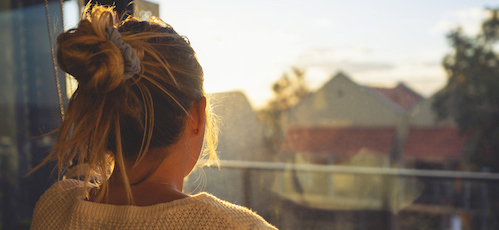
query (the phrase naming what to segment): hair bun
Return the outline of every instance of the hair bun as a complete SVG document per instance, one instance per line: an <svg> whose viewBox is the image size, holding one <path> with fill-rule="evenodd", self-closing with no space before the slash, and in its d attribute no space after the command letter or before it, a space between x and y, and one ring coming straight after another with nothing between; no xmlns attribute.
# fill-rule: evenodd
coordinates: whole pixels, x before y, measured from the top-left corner
<svg viewBox="0 0 499 230"><path fill-rule="evenodd" d="M87 20L80 22L77 28L59 35L57 42L58 42L57 58L61 69L75 77L78 82L80 87L87 89L94 89L100 92L108 92L118 87L123 81L126 65L121 51L114 43L99 34L105 35L105 31L101 31L97 32L97 28L105 28L108 22L104 17L99 20L91 22ZM132 49L131 45L127 50Z"/></svg>

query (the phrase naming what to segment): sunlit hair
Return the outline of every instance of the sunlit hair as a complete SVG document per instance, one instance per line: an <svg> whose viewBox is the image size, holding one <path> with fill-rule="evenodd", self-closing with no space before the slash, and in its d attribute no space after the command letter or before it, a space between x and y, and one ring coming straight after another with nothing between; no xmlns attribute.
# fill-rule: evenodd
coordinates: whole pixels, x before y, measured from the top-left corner
<svg viewBox="0 0 499 230"><path fill-rule="evenodd" d="M51 160L56 160L60 179L75 164L82 168L86 191L92 181L91 176L96 173L99 179L99 188L96 200L101 201L107 193L109 168L113 166L120 174L126 189L129 202L133 203L130 184L126 173L129 169L126 165L138 165L150 149L166 147L177 142L185 124L191 104L201 99L205 94L203 88L203 71L188 40L174 31L169 25L154 17L147 21L140 21L131 17L118 24L114 23L115 13L112 8L100 6L87 7L86 16L77 27L58 36L57 60L61 69L70 74L78 81L78 87L70 100L65 118L58 130L59 135L53 150L36 169ZM122 40L134 47L141 64L141 72L127 80L123 80L124 68L123 56L115 45L105 38L105 26L117 27L122 35ZM217 128L209 103L207 103L204 150L202 156L208 155L208 162L216 162ZM152 156L160 162L167 156Z"/></svg>

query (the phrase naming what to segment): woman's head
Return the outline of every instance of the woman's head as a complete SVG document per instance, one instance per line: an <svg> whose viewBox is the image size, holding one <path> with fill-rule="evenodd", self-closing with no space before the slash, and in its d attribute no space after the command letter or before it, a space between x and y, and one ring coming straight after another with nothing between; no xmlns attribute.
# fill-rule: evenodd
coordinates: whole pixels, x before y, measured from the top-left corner
<svg viewBox="0 0 499 230"><path fill-rule="evenodd" d="M183 131L185 122L189 117L189 110L192 104L204 99L203 80L203 72L194 52L187 39L175 32L172 27L155 18L146 22L130 18L119 24L114 23L115 15L111 8L94 7L75 29L65 32L58 37L57 58L60 68L73 76L79 84L69 103L66 116L59 130L59 138L50 156L56 156L61 174L74 162L88 163L86 179L93 168L102 173L102 179L111 159L123 174L124 183L128 184L126 173L129 164L136 165L146 156L163 160L166 156L147 156L148 150L167 147L176 143ZM121 35L121 40L132 47L136 56L140 61L140 71L127 80L124 76L128 73L125 69L128 56L107 36L111 28L117 28ZM215 159L216 133L208 104L206 122L205 149L209 151L210 159ZM107 184L104 178L102 186L104 191Z"/></svg>

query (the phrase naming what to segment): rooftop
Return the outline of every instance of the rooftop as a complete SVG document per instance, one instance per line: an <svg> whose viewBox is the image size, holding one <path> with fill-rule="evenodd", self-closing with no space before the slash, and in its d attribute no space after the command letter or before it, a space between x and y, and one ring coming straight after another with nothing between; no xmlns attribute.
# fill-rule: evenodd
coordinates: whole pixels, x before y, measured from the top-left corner
<svg viewBox="0 0 499 230"><path fill-rule="evenodd" d="M347 157L352 156L358 153L362 150L365 150L382 155L388 155L391 149L392 144L392 139L395 133L395 128L374 128L347 127L343 128L295 128L290 130L284 143L281 149L282 152L299 152L320 155L339 155Z"/></svg>
<svg viewBox="0 0 499 230"><path fill-rule="evenodd" d="M438 160L447 159L461 159L461 150L465 142L465 136L460 136L458 130L454 128L444 127L441 128L437 127L432 127L430 128L410 128L404 147L404 154L406 158L415 158L440 159Z"/></svg>
<svg viewBox="0 0 499 230"><path fill-rule="evenodd" d="M423 100L425 99L420 95L402 83L399 83L396 87L392 88L370 87L372 89L379 93L389 100L406 110L417 104Z"/></svg>

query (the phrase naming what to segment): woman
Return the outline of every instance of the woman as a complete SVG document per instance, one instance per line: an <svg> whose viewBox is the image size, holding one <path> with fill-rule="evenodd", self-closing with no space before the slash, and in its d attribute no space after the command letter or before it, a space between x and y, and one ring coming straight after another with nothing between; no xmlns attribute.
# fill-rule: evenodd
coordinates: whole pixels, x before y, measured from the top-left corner
<svg viewBox="0 0 499 230"><path fill-rule="evenodd" d="M79 86L70 100L65 119L58 130L59 136L53 150L43 163L56 159L61 180L52 186L39 200L34 211L31 229L276 229L258 215L243 207L226 202L206 193L190 196L182 193L183 180L193 169L204 146L210 162L216 160L216 131L203 88L203 71L188 41L177 33L168 25L155 18L146 22L130 18L119 24L114 23L116 16L112 9L99 6L94 6L76 28L58 36L57 58L60 67L78 80Z"/></svg>

